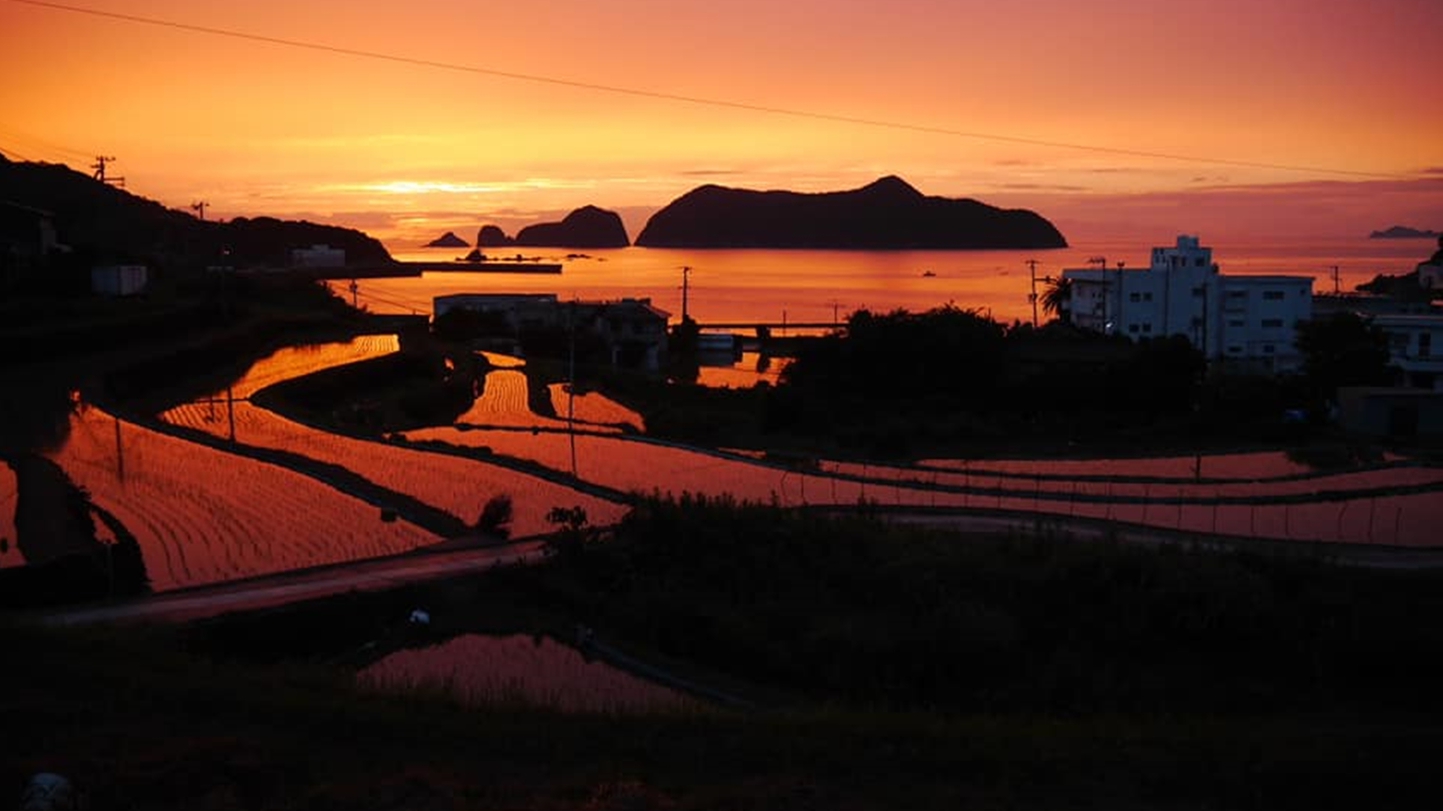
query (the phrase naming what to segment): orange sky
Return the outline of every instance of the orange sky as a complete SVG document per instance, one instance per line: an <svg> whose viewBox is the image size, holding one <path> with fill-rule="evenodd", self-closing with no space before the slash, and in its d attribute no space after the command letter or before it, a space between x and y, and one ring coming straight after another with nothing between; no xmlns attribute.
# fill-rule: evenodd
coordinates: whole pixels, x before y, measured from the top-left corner
<svg viewBox="0 0 1443 811"><path fill-rule="evenodd" d="M588 202L623 211L634 234L648 213L698 183L819 190L855 187L887 172L902 175L925 192L1037 209L1074 238L1138 230L1349 235L1396 223L1443 228L1443 111L1436 0L1313 1L1016 0L788 0L548 0L544 2L261 0L225 5L176 0L73 0L85 8L513 73L1012 138L1388 175L1384 178L1180 161L878 127L641 97L228 38L0 0L0 150L13 157L64 161L81 169L99 151L116 156L131 189L179 208L206 198L213 216L302 215L367 229L398 250L454 227L468 238L487 220L514 227Z"/></svg>

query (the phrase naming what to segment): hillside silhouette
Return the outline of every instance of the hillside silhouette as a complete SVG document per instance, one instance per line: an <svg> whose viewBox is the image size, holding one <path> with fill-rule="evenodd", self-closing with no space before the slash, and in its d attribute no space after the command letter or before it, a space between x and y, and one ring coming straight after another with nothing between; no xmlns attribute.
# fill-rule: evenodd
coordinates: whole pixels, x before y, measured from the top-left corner
<svg viewBox="0 0 1443 811"><path fill-rule="evenodd" d="M1006 249L1067 247L1066 240L1051 222L1029 210L1004 210L975 200L926 196L900 178L889 175L857 190L809 194L787 191L756 191L706 184L685 194L652 216L635 243L646 247L864 249Z"/></svg>
<svg viewBox="0 0 1443 811"><path fill-rule="evenodd" d="M393 260L380 242L357 230L302 221L284 221L272 217L236 218L225 222L200 220L58 164L10 161L0 156L0 199L52 213L59 243L69 246L78 258L102 262L143 262L166 266L204 266L217 264L285 266L291 249L322 243L345 249L348 263L386 263Z"/></svg>

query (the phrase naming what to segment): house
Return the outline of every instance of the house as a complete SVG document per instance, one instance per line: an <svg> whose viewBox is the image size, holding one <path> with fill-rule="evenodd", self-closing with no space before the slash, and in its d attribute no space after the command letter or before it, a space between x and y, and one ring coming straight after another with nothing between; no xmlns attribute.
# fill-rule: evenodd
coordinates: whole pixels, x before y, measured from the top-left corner
<svg viewBox="0 0 1443 811"><path fill-rule="evenodd" d="M649 298L589 301L580 300L561 302L555 294L456 294L436 297L433 301L433 313L437 318L457 309L465 309L499 318L516 335L528 330L574 330L599 342L609 354L611 362L618 366L658 369L666 354L668 313L653 306Z"/></svg>
<svg viewBox="0 0 1443 811"><path fill-rule="evenodd" d="M1371 323L1386 333L1389 340L1390 364L1400 370L1402 385L1412 388L1443 392L1443 313L1434 312L1425 314L1411 313L1382 314L1371 317Z"/></svg>
<svg viewBox="0 0 1443 811"><path fill-rule="evenodd" d="M1417 267L1418 283L1421 288L1436 291L1443 291L1443 263L1420 263Z"/></svg>
<svg viewBox="0 0 1443 811"><path fill-rule="evenodd" d="M1380 438L1408 439L1443 436L1443 391L1431 391L1412 388L1364 387L1343 387L1338 392L1339 403L1338 418L1339 425L1350 432Z"/></svg>
<svg viewBox="0 0 1443 811"><path fill-rule="evenodd" d="M589 323L591 331L609 348L613 365L654 370L659 368L667 352L667 327L669 313L653 306L649 298L623 298L615 301L577 302L578 324L585 325Z"/></svg>
<svg viewBox="0 0 1443 811"><path fill-rule="evenodd" d="M1297 370L1303 361L1295 345L1296 323L1312 318L1312 276L1245 276L1221 274L1209 248L1201 245L1197 236L1178 236L1175 246L1154 248L1147 269L1073 269L1063 270L1062 279L1070 284L1068 315L1073 325L1105 333L1125 335L1133 339L1183 335L1202 351L1209 362L1240 369L1275 373Z"/></svg>
<svg viewBox="0 0 1443 811"><path fill-rule="evenodd" d="M148 283L148 268L143 265L108 265L93 267L91 273L91 283L92 291L103 296L119 297L135 295L144 291Z"/></svg>
<svg viewBox="0 0 1443 811"><path fill-rule="evenodd" d="M463 309L500 318L515 334L525 329L554 328L565 325L564 314L556 294L485 294L466 293L438 296L433 299L433 315L438 318L455 309Z"/></svg>
<svg viewBox="0 0 1443 811"><path fill-rule="evenodd" d="M346 257L345 250L341 248L333 248L326 244L314 244L307 248L293 248L290 253L290 264L292 268L337 268L346 266Z"/></svg>
<svg viewBox="0 0 1443 811"><path fill-rule="evenodd" d="M57 241L53 217L50 212L10 202L0 201L0 282L8 282L26 275L44 264L52 253L64 249Z"/></svg>

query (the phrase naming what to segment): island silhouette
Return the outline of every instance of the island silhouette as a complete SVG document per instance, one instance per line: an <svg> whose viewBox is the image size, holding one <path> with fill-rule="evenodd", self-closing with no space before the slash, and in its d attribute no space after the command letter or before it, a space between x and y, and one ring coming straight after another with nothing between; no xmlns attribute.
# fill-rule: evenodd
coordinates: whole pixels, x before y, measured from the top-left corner
<svg viewBox="0 0 1443 811"><path fill-rule="evenodd" d="M1053 224L1033 211L1001 209L975 200L926 196L898 176L886 176L862 188L841 192L808 193L738 189L709 184L691 190L653 215L635 242L646 247L695 248L914 249L1035 249L1068 247L1065 239Z"/></svg>
<svg viewBox="0 0 1443 811"><path fill-rule="evenodd" d="M490 224L484 226L478 231L477 248L510 246L584 248L609 248L626 247L631 244L620 215L590 204L569 212L561 222L539 223L523 227L514 238L510 237L498 226Z"/></svg>

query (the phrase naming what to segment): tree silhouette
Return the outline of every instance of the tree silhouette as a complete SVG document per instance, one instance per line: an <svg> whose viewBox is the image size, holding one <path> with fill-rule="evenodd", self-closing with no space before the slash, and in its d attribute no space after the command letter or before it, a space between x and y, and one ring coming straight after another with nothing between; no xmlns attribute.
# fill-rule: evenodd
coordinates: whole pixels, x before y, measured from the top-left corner
<svg viewBox="0 0 1443 811"><path fill-rule="evenodd" d="M1042 296L1043 311L1059 319L1066 320L1070 310L1073 280L1064 278L1060 278L1052 281Z"/></svg>

